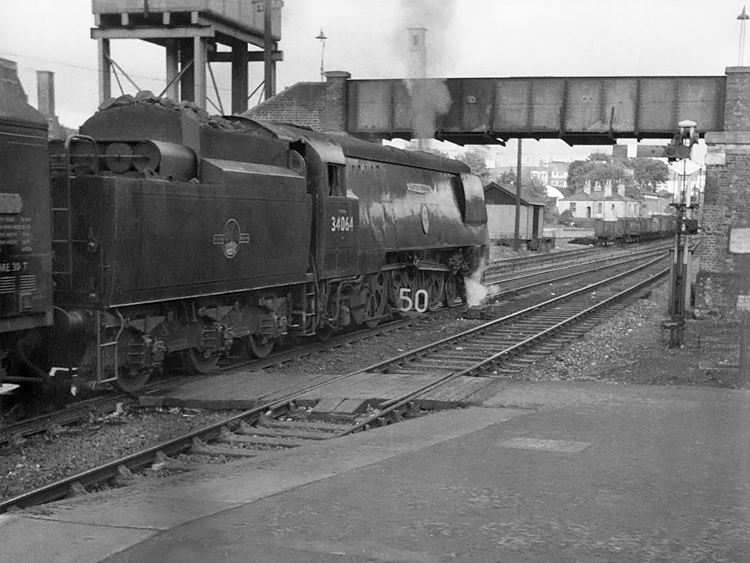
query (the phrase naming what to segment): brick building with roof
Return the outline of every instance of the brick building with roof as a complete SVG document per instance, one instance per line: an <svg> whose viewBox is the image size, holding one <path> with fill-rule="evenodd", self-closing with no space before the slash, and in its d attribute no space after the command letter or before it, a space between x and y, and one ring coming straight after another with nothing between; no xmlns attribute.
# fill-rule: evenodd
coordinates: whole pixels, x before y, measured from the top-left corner
<svg viewBox="0 0 750 563"><path fill-rule="evenodd" d="M625 187L622 183L617 186L617 191L613 193L611 181L607 181L603 187L597 182L592 189L589 181L584 187L582 192L577 192L557 201L557 208L560 213L569 210L573 218L593 218L611 221L626 217L638 217L642 215L640 202L632 198L625 196Z"/></svg>
<svg viewBox="0 0 750 563"><path fill-rule="evenodd" d="M323 132L341 132L345 131L346 97L346 82L351 77L350 73L342 71L327 71L325 82L301 82L293 85L244 113L243 116L262 121L274 121L304 127Z"/></svg>

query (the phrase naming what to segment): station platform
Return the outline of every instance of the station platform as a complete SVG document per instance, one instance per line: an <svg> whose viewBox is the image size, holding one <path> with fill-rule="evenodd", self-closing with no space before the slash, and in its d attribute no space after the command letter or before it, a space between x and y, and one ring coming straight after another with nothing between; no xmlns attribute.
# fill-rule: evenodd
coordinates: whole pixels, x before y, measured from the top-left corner
<svg viewBox="0 0 750 563"><path fill-rule="evenodd" d="M160 391L140 397L140 406L198 408L214 410L229 409L250 409L279 400L309 387L336 379L336 375L310 375L304 372L280 375L273 372L238 370L230 373L216 375L191 381L187 379L168 391ZM322 417L328 415L356 415L364 412L367 408L398 397L436 379L436 374L412 375L359 373L354 376L302 394L296 402L298 406L314 408L314 413ZM461 377L419 397L415 402L419 406L430 409L463 407L482 404L485 399L495 395L509 384L508 379L468 377Z"/></svg>
<svg viewBox="0 0 750 563"><path fill-rule="evenodd" d="M160 479L148 479L132 486L0 516L1 559L16 562L245 562L249 561L320 562L551 562L750 561L750 391L684 387L629 386L592 382L511 382L477 407L444 411L339 439L201 471Z"/></svg>

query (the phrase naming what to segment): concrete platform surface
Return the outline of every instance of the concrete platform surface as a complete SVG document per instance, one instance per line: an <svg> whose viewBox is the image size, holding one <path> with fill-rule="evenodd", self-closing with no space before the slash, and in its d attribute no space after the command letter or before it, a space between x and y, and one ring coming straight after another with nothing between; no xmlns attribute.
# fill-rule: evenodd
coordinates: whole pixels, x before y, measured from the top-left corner
<svg viewBox="0 0 750 563"><path fill-rule="evenodd" d="M311 376L304 372L280 375L274 372L237 370L232 372L193 380L186 378L172 389L143 396L140 400L142 406L186 407L217 410L228 409L249 409L280 400L293 394L299 394L298 404L311 406L327 399L339 399L337 404L346 399L351 399L348 409L339 408L339 414L357 415L367 404L377 405L387 400L394 399L440 378L445 373L429 374L399 374L359 373L340 381L335 381L339 376L335 374L327 374ZM432 409L434 404L441 408L482 404L483 398L494 395L506 385L508 380L476 377L461 377L420 397L420 404ZM303 389L329 381L333 382L317 389L300 394Z"/></svg>
<svg viewBox="0 0 750 563"><path fill-rule="evenodd" d="M134 486L0 517L0 561L143 562L253 561L314 562L630 562L661 561L750 562L750 392L686 387L650 387L589 383L516 383L485 401L486 407L442 412L373 431L236 464L160 480L150 479Z"/></svg>

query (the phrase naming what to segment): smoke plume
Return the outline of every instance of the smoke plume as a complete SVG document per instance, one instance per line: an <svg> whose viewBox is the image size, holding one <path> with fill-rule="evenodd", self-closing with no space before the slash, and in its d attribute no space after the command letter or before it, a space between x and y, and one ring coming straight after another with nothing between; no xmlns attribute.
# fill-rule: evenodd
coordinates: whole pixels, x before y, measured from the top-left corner
<svg viewBox="0 0 750 563"><path fill-rule="evenodd" d="M467 302L470 307L481 305L484 299L488 296L489 292L488 288L482 283L484 272L486 268L486 264L483 259L477 270L464 280Z"/></svg>

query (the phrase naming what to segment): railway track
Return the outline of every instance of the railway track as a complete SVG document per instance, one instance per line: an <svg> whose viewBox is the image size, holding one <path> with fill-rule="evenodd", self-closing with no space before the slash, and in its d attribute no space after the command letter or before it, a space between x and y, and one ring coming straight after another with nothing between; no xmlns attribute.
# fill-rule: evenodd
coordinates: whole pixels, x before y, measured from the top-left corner
<svg viewBox="0 0 750 563"><path fill-rule="evenodd" d="M608 269L616 262L627 263L664 252L665 247L660 247L626 253L619 252L609 253L604 257L538 270L510 277L494 275L490 283L489 299L494 300L549 284L561 282ZM51 413L36 416L14 423L0 426L0 445L17 441L36 434L44 433L56 427L74 424L94 416L101 416L114 412L118 404L125 406L133 403L138 398L123 392L116 392L103 396L70 403L64 408ZM412 326L416 318L390 321L373 329L363 329L338 335L325 342L313 342L289 349L279 351L264 359L234 361L219 368L220 373L242 368L256 370L275 366L294 361L315 353ZM182 376L157 379L146 386L140 394L147 394L165 390L184 381ZM600 255L602 253L585 249L589 252L571 251L556 255ZM191 382L200 377L212 377L207 376L191 376Z"/></svg>
<svg viewBox="0 0 750 563"><path fill-rule="evenodd" d="M533 270L513 276L485 276L485 284L488 288L488 297L494 299L532 289L545 285L567 281L585 275L592 274L606 270L614 266L637 262L643 258L665 256L669 247L660 246L628 253L609 254L589 260L577 261L573 263L566 263L555 267Z"/></svg>
<svg viewBox="0 0 750 563"><path fill-rule="evenodd" d="M127 405L135 401L132 395L124 392L114 391L105 395L68 403L65 407L54 412L33 416L17 422L0 425L0 446L7 443L45 432L56 426L66 426L85 420L91 416L105 415L115 411L118 404ZM218 369L219 373L241 368L252 369L262 369L297 360L311 354L351 343L366 338L402 329L412 325L415 319L392 320L373 329L361 329L353 332L337 335L325 342L309 342L293 348L276 351L267 358L250 360L233 358L226 361ZM521 264L537 265L541 262L571 261L572 257L601 254L595 250L585 249L540 256L533 256L503 261L503 263L513 263L513 269L521 268ZM181 376L157 379L147 384L140 394L148 394L178 384L183 380ZM543 272L530 273L530 276L548 275L560 269L548 269ZM503 279L501 274L495 273L493 277L494 283L500 283ZM195 380L199 377L211 377L193 375L190 380ZM515 290L530 289L533 285ZM511 284L518 277L507 280ZM611 253L620 257L622 253ZM513 292L504 290L503 294Z"/></svg>
<svg viewBox="0 0 750 563"><path fill-rule="evenodd" d="M118 404L123 406L137 402L138 396L168 389L184 381L184 376L176 376L156 380L146 385L139 395L134 395L119 391L70 403L63 408L50 413L38 415L13 423L0 426L0 446L37 434L45 433L56 426L64 426L74 424L93 416L99 416L114 412ZM297 360L314 353L345 345L359 340L399 330L413 325L419 319L404 319L389 322L372 329L365 329L335 336L325 342L313 342L275 353L267 358L232 363L219 367L218 372L227 372L238 368L262 369ZM191 376L191 381L195 381L200 377L212 377L210 376Z"/></svg>
<svg viewBox="0 0 750 563"><path fill-rule="evenodd" d="M572 265L586 261L613 258L633 253L646 251L658 248L667 249L673 246L673 242L660 241L637 245L639 249L633 252L619 247L615 248L601 247L587 247L579 249L550 253L537 254L495 261L488 265L483 274L483 282L490 283L495 278L519 271L533 271L539 269L557 266Z"/></svg>
<svg viewBox="0 0 750 563"><path fill-rule="evenodd" d="M586 323L592 324L595 317L663 277L669 271L660 265L661 259L654 259L628 270L513 314L489 322L459 334L358 371L338 376L292 392L281 398L227 419L98 467L76 474L52 484L0 502L0 513L29 507L81 494L108 481L128 484L134 472L149 468L182 471L205 467L200 463L175 461L174 457L186 452L200 456L253 457L265 450L291 448L364 430L421 414L414 402L419 397L464 377L506 378L515 374L532 359L525 356L546 353L587 329ZM296 401L305 394L355 378L371 378L384 373L397 374L407 377L420 373L431 376L428 380L377 406L373 413L358 420L327 422L313 421L296 409Z"/></svg>

